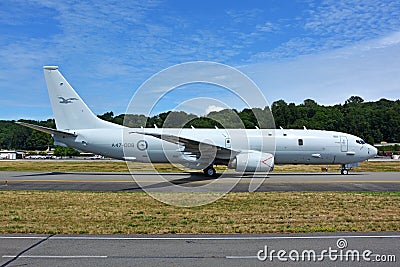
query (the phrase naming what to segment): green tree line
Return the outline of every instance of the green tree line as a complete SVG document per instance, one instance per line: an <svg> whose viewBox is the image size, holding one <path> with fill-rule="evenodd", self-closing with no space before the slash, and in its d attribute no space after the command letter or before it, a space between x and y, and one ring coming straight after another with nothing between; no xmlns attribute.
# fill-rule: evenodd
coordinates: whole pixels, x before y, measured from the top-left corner
<svg viewBox="0 0 400 267"><path fill-rule="evenodd" d="M210 113L206 116L198 116L181 111L166 112L150 117L134 114L122 114L115 116L112 111L98 116L103 119L114 123L131 127L164 127L169 128L176 127L215 128L257 128L303 128L340 131L359 136L371 144L383 141L390 142L400 142L400 100L395 101L384 99L373 102L365 102L360 96L352 96L343 104L328 106L319 105L316 101L307 98L302 104L287 103L283 100L276 101L270 107L247 109L240 111L227 109ZM53 145L52 136L16 124L12 121L0 121L0 148L28 150L43 150ZM26 122L52 128L56 127L53 119L42 121L20 120Z"/></svg>
<svg viewBox="0 0 400 267"><path fill-rule="evenodd" d="M303 125L310 129L319 129L339 131L356 135L361 137L371 144L383 141L390 142L400 142L400 100L393 101L384 99L374 102L365 102L361 97L353 96L346 100L345 105L324 106L318 105L314 100L308 99L301 104L297 105L280 100L273 103L272 109L277 127L281 126L285 128L301 128Z"/></svg>
<svg viewBox="0 0 400 267"><path fill-rule="evenodd" d="M8 121L0 120L0 148L3 149L35 150L46 150L49 146L53 146L53 141L50 135L16 124L15 121ZM51 128L55 128L55 123L53 119L49 119L46 121L20 120L19 121L35 124Z"/></svg>

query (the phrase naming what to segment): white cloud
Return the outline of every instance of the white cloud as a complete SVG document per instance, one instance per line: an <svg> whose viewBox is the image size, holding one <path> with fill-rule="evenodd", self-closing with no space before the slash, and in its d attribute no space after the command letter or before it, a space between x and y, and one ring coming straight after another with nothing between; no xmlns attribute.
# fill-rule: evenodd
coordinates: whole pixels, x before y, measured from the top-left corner
<svg viewBox="0 0 400 267"><path fill-rule="evenodd" d="M333 104L342 103L349 97L356 94L367 100L377 100L381 98L400 99L400 62L397 57L400 53L400 31L384 37L369 41L363 41L347 47L326 52L303 56L278 62L266 62L246 66L241 69L255 81L263 91L269 103L281 99L290 102L300 103L307 98L316 99L318 103L329 105Z"/></svg>
<svg viewBox="0 0 400 267"><path fill-rule="evenodd" d="M399 30L400 26L400 21L397 19L399 15L400 7L399 1L393 0L384 1L366 0L343 0L331 1L327 0L317 4L310 2L310 8L304 11L302 16L297 18L298 24L288 25L291 30L299 33L294 35L274 48L255 53L250 57L250 61L262 61L266 59L276 59L291 58L300 55L312 54L329 51L335 49L346 47L356 42L370 40L374 38L378 38Z"/></svg>
<svg viewBox="0 0 400 267"><path fill-rule="evenodd" d="M355 42L377 37L400 28L398 17L400 6L398 1L348 0L309 2L309 11L302 9L308 5L301 1L301 8L293 12L295 19L289 18L285 10L298 5L293 2L284 4L260 3L256 9L242 4L229 3L229 11L221 3L211 12L199 10L190 13L187 7L193 8L193 4L175 6L166 1L117 1L113 0L95 1L68 0L64 1L44 0L3 0L0 5L0 26L4 27L0 40L0 87L3 99L13 99L30 104L47 102L46 90L41 65L59 65L62 72L75 86L81 95L96 112L101 113L108 110L123 111L133 92L142 82L161 69L186 61L205 60L221 62L235 66L259 62L264 74L258 75L267 87L285 88L305 86L313 91L317 86L324 86L335 77L341 80L348 79L346 72L362 74L369 83L373 78L364 72L353 72L358 68L370 69L368 73L380 73L375 79L381 79L385 86L391 79L387 77L398 70L395 61L399 36L390 36L350 49ZM265 59L282 61L280 63L263 63ZM266 98L271 99L275 92L270 93ZM380 72L373 66L382 66ZM206 109L207 105L201 107L201 113ZM389 49L395 51L388 57ZM356 53L357 48L365 54ZM348 61L342 58L348 54ZM331 85L326 88L337 88ZM362 88L370 88L371 84ZM295 58L300 55L308 56Z"/></svg>
<svg viewBox="0 0 400 267"><path fill-rule="evenodd" d="M211 112L216 112L220 111L224 109L224 107L222 107L214 105L209 105L206 109L204 113L205 114L207 115L208 114Z"/></svg>
<svg viewBox="0 0 400 267"><path fill-rule="evenodd" d="M238 10L227 10L226 13L229 17L230 16L235 23L240 23L252 21L256 20L257 17L263 13L263 10L255 8L254 9Z"/></svg>
<svg viewBox="0 0 400 267"><path fill-rule="evenodd" d="M356 40L361 40L372 35L380 35L382 31L387 32L393 31L399 27L398 21L393 20L393 15L398 11L399 5L398 1L392 1L358 0L339 0L335 1L324 1L313 10L310 17L306 21L304 27L321 37L323 36L338 35L345 39Z"/></svg>
<svg viewBox="0 0 400 267"><path fill-rule="evenodd" d="M265 22L264 24L258 25L257 24L256 29L262 32L264 32L268 33L276 31L278 28L278 26L271 22Z"/></svg>

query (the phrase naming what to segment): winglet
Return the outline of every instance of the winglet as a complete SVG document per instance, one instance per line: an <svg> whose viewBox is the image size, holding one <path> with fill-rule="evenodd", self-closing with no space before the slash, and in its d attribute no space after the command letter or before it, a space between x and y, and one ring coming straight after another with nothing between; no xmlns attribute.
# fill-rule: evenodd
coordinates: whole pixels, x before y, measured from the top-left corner
<svg viewBox="0 0 400 267"><path fill-rule="evenodd" d="M48 70L58 70L58 66L43 66L43 69Z"/></svg>

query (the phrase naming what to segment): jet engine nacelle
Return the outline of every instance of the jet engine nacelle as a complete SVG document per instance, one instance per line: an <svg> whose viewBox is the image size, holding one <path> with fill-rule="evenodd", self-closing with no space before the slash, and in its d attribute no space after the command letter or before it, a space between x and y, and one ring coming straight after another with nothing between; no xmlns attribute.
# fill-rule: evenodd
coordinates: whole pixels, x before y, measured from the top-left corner
<svg viewBox="0 0 400 267"><path fill-rule="evenodd" d="M274 156L269 153L264 153L257 151L250 151L246 153L241 153L236 156L231 162L229 167L234 169L238 172L268 172L273 170L274 166Z"/></svg>

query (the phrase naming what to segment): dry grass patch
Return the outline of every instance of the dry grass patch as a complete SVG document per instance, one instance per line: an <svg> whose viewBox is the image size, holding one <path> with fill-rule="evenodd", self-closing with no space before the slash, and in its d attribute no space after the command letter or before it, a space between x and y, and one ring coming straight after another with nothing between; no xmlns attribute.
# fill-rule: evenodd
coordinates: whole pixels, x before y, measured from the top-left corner
<svg viewBox="0 0 400 267"><path fill-rule="evenodd" d="M58 161L46 160L48 161L32 160L19 160L15 161L0 161L0 171L42 171L65 172L95 172L99 171L110 172L127 172L128 170L125 162L121 161Z"/></svg>
<svg viewBox="0 0 400 267"><path fill-rule="evenodd" d="M390 161L387 162L383 161L366 161L361 163L361 166L353 168L352 172L400 172L400 162ZM335 165L303 165L283 165L282 166L276 165L273 172L325 172L327 168L329 172L339 172L341 166L337 164Z"/></svg>
<svg viewBox="0 0 400 267"><path fill-rule="evenodd" d="M192 208L180 208L160 203L144 193L47 192L37 191L0 191L0 233L58 233L69 234L73 233L104 234L145 234L186 233L268 233L344 231L400 231L400 193L351 193L315 192L306 193L296 192L270 193L231 193L211 204Z"/></svg>
<svg viewBox="0 0 400 267"><path fill-rule="evenodd" d="M129 171L125 162L121 161L54 161L50 160L44 161L23 161L10 161L0 160L0 171L32 171L55 172L127 172ZM327 168L329 172L339 172L340 165L284 165L282 166L276 165L273 172L321 172L325 168ZM369 162L363 162L361 166L354 168L354 171L359 172L400 172L400 162L379 162L371 161ZM172 172L193 171L182 166L163 163L152 164L158 172ZM155 170L150 163L129 162L129 167L132 172L151 172ZM226 166L216 166L217 172L222 172L226 170Z"/></svg>
<svg viewBox="0 0 400 267"><path fill-rule="evenodd" d="M360 167L356 167L354 171L371 172L400 172L400 161L379 162L377 161L370 161L366 162L363 162Z"/></svg>
<svg viewBox="0 0 400 267"><path fill-rule="evenodd" d="M129 172L126 162L122 161L72 161L53 161L49 160L45 161L26 161L22 160L20 161L0 161L0 171L41 171L45 172L49 171L54 172ZM130 162L129 166L132 171L142 172L148 172L155 171L151 164L135 162L134 163ZM156 169L161 172L178 172L182 170L170 164L153 164Z"/></svg>

